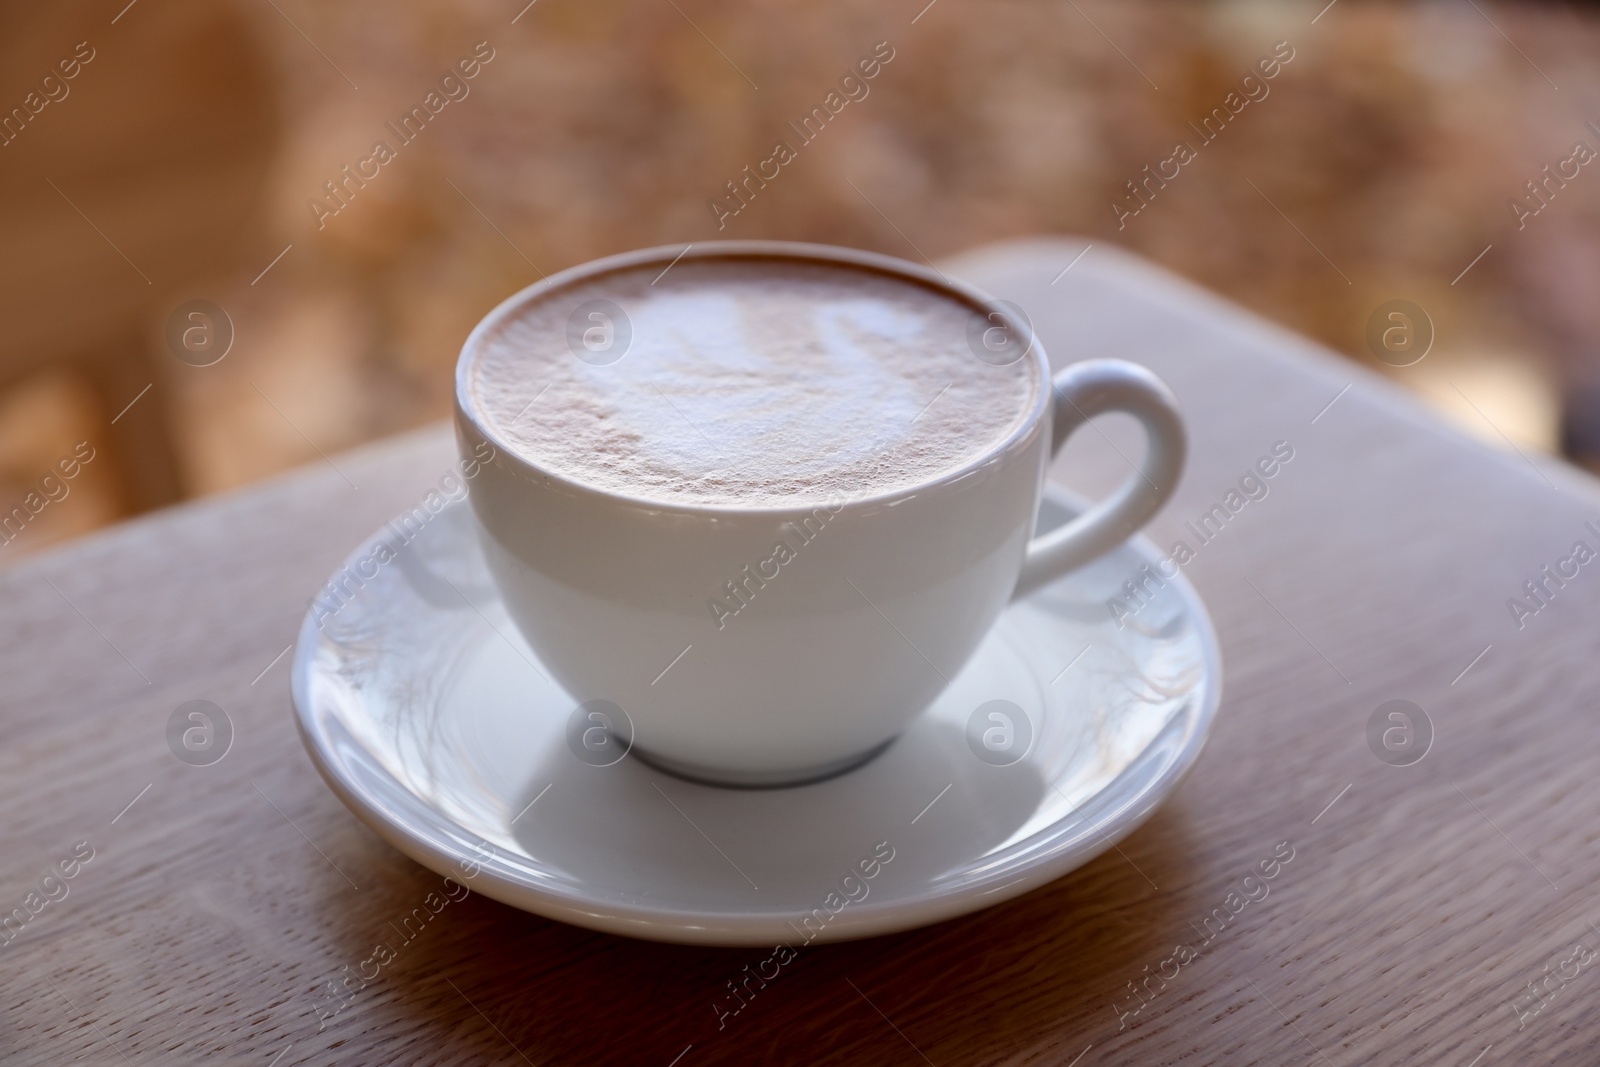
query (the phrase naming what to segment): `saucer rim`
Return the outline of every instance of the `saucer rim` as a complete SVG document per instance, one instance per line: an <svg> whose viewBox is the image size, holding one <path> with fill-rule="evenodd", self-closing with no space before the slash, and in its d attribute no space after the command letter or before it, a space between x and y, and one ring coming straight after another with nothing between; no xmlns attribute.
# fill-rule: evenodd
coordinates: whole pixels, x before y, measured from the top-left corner
<svg viewBox="0 0 1600 1067"><path fill-rule="evenodd" d="M1112 848L1146 822L1189 773L1207 742L1222 698L1223 667L1216 629L1201 597L1185 574L1166 580L1193 619L1201 653L1200 695L1190 712L1175 716L1113 780L1065 815L986 859L990 873L974 881L850 904L803 944L839 942L895 933L963 916L1021 896L1086 864ZM412 860L508 906L590 930L664 943L725 947L755 947L790 942L799 933L794 916L767 911L701 910L608 902L602 907L528 881L491 846L488 858L470 840L477 837L386 774L406 812L366 789L334 758L335 742L317 727L310 692L322 634L313 605L304 615L295 644L290 683L292 707L298 734L320 776L342 803L374 832ZM1074 835L1050 844L1048 837L1064 833L1073 816L1111 794L1114 784L1151 759L1166 764L1119 804L1091 842ZM1081 513L1088 501L1069 489L1048 483L1042 496L1071 512ZM1137 533L1121 543L1149 563L1163 556L1148 536ZM341 570L370 552L384 535L385 525L361 542L340 564ZM1176 751L1162 755L1157 746L1180 723L1185 737ZM1071 571L1040 589L1073 579ZM869 773L875 760L849 773ZM465 864L479 867L477 874L464 875Z"/></svg>

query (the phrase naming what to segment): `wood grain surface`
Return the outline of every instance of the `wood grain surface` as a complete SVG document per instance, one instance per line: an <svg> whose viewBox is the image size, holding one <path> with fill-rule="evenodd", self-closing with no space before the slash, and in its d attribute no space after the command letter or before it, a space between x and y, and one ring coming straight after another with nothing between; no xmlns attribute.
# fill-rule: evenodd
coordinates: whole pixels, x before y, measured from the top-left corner
<svg viewBox="0 0 1600 1067"><path fill-rule="evenodd" d="M454 453L442 426L349 454L243 493L157 514L1 572L0 717L0 916L19 907L28 918L0 937L0 1057L5 1064L677 1064L1448 1064L1594 1063L1600 1056L1600 915L1588 886L1600 866L1600 738L1595 729L1600 563L1583 566L1519 624L1506 603L1583 541L1600 549L1600 500L1586 476L1475 442L1424 413L1391 385L1100 245L1059 275L1083 246L1058 240L991 249L950 267L1028 309L1056 363L1109 354L1147 362L1175 388L1192 423L1192 460L1181 490L1149 530L1166 547L1281 440L1294 449L1264 498L1248 502L1186 567L1217 620L1226 668L1223 709L1200 763L1151 822L1089 866L1014 902L925 930L804 952L719 1030L714 1005L762 950L706 950L635 942L555 924L473 895L449 906L322 1030L317 1006L441 880L388 847L340 805L309 764L290 717L286 650L309 598L355 542L435 485ZM169 715L192 698L220 704L236 730L228 757L207 768L179 763L164 741ZM1122 476L1138 442L1115 418L1073 440L1054 476L1097 493ZM1368 718L1390 699L1415 701L1433 724L1433 747L1419 763L1390 767L1368 746ZM1244 881L1261 862L1290 853L1270 882Z"/></svg>

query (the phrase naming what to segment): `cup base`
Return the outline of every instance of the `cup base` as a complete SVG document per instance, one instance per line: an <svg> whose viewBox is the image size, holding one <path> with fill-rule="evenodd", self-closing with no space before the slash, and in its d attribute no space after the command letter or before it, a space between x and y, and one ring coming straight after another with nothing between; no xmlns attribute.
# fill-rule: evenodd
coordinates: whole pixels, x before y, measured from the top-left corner
<svg viewBox="0 0 1600 1067"><path fill-rule="evenodd" d="M806 768L774 772L744 772L720 768L710 768L656 756L635 746L628 753L654 769L694 783L727 788L752 789L778 789L813 784L848 773L869 762L886 750L898 738L897 734L863 752Z"/></svg>

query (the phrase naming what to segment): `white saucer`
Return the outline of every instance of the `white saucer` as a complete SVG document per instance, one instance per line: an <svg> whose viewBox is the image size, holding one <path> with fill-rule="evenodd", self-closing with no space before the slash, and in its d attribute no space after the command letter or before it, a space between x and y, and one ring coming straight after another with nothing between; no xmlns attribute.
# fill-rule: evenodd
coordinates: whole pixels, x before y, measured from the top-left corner
<svg viewBox="0 0 1600 1067"><path fill-rule="evenodd" d="M1220 700L1221 667L1214 630L1197 593L1179 575L1119 629L1105 604L1138 569L1162 555L1142 537L1012 607L939 700L876 759L834 779L788 789L740 790L693 784L625 757L606 767L579 759L567 742L577 700L555 686L507 617L482 560L470 507L454 503L436 515L390 563L371 563L378 541L397 541L388 528L349 557L348 599L330 616L326 606L307 615L296 648L292 684L301 735L317 767L337 795L373 829L419 863L513 907L588 928L658 941L750 946L846 940L898 931L968 913L1013 898L1082 865L1128 834L1152 813L1197 758ZM977 710L993 699L1009 701L1025 713L1011 733L1013 755L1031 730L1025 755L1006 757L1004 723ZM1055 526L1078 510L1065 495L1051 491L1042 510L1040 527Z"/></svg>

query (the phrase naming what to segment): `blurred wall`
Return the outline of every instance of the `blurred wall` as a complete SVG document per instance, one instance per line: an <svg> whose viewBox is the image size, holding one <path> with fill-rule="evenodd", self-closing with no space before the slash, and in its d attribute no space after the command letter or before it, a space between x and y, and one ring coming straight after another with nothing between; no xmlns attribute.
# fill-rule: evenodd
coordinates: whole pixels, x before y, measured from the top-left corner
<svg viewBox="0 0 1600 1067"><path fill-rule="evenodd" d="M120 4L9 5L0 12L0 320L0 502L7 524L0 533L0 548L12 555L145 509L177 501L198 486L187 475L188 413L168 381L175 361L162 348L158 330L171 307L195 287L231 284L231 270L267 233L263 209L268 167L281 144L277 119L279 96L257 35L231 7L200 0L166 0L120 12ZM94 457L68 479L60 464L76 452Z"/></svg>
<svg viewBox="0 0 1600 1067"><path fill-rule="evenodd" d="M119 2L60 13L8 13L0 104L17 99L79 41L91 40L97 56L1 155L8 334L0 383L55 400L0 404L0 491L23 493L75 418L106 441L104 505L71 525L30 530L32 546L165 499L226 489L448 413L451 367L466 332L512 290L590 257L652 244L757 237L839 242L920 260L1017 234L1073 233L1131 248L1396 377L1495 442L1600 452L1600 308L1600 177L1570 160L1579 141L1597 148L1600 24L1585 8L1436 2L1035 3L646 0L619 2L440 0L403 4ZM1425 308L1436 335L1425 361L1399 370L1377 362L1365 336L1374 308L1399 297ZM201 298L221 308L234 334L226 357L206 367L176 357L163 331L175 308ZM770 180L729 187L772 158L779 139L795 152ZM107 421L144 381L153 386L116 425L144 418L142 438ZM822 106L828 122L808 141L790 125ZM164 446L171 458L171 486L150 486ZM26 422L49 407L55 430Z"/></svg>

